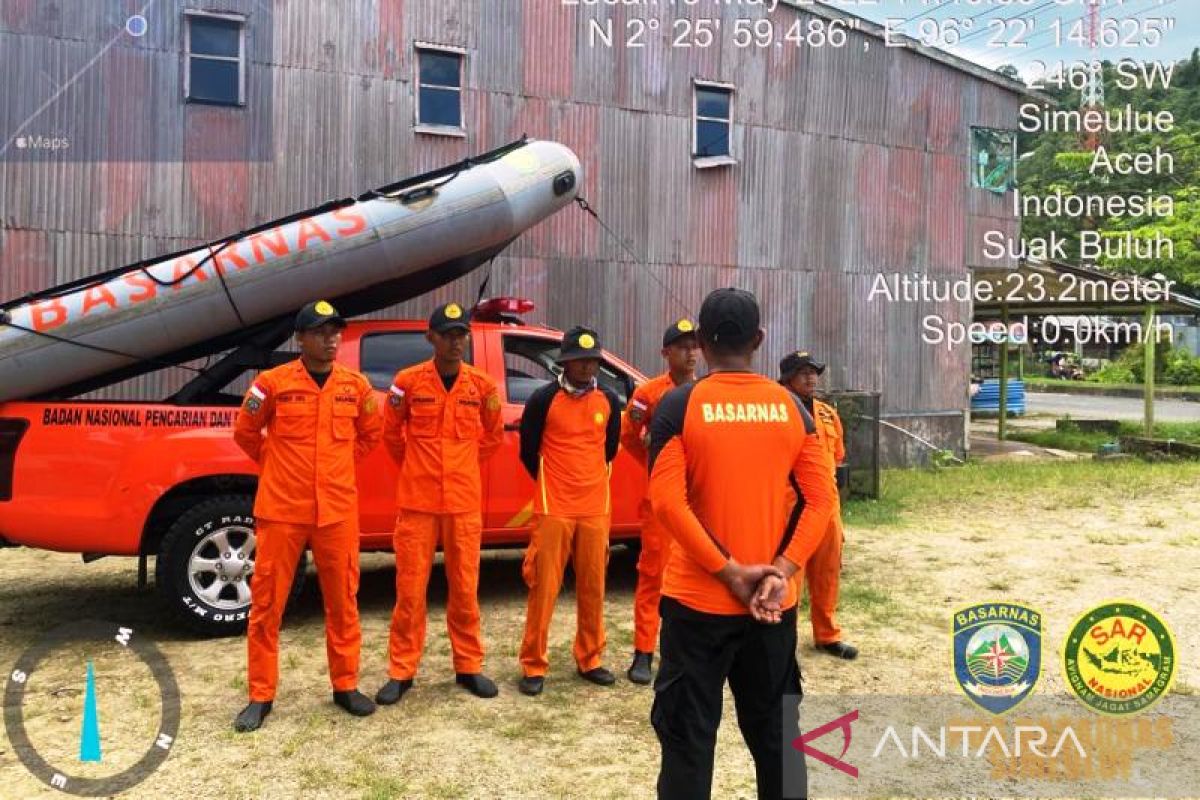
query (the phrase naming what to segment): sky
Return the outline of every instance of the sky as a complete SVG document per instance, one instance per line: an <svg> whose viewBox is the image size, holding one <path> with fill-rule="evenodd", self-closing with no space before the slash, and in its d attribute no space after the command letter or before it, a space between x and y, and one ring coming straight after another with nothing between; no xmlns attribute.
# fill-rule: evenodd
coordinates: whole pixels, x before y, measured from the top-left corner
<svg viewBox="0 0 1200 800"><path fill-rule="evenodd" d="M962 40L954 45L935 45L992 69L1006 63L1014 65L1027 77L1043 68L1034 62L1050 64L1063 60L1072 61L1091 58L1091 52L1074 44L1056 46L1053 25L1055 18L1062 21L1064 32L1085 15L1087 0L822 0L828 4L881 24L888 18L895 20L893 26L911 36L918 37L922 20L956 21L971 28L962 32ZM1098 53L1100 58L1114 61L1123 58L1152 61L1174 61L1190 56L1192 49L1200 44L1200 0L1101 0L1101 17L1114 20L1130 19L1135 22L1117 23L1115 30L1126 30L1154 19L1173 19L1173 27L1165 32L1156 47L1127 48L1101 47ZM1006 40L1023 33L1027 44L1023 47L990 47L989 43L1005 19ZM938 36L934 22L925 22L926 35ZM997 27L988 27L995 20Z"/></svg>

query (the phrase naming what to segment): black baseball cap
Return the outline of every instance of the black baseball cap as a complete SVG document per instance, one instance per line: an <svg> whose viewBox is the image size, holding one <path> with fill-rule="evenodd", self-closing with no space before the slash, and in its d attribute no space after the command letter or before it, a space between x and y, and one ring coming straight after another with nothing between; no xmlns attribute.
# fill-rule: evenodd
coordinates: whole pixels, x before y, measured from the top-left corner
<svg viewBox="0 0 1200 800"><path fill-rule="evenodd" d="M572 360L595 358L599 359L603 356L597 332L582 326L576 326L567 331L563 337L560 354L556 360L560 363Z"/></svg>
<svg viewBox="0 0 1200 800"><path fill-rule="evenodd" d="M788 354L779 362L780 380L787 380L802 368L806 366L814 368L818 374L823 374L826 364L816 361L808 351L800 350Z"/></svg>
<svg viewBox="0 0 1200 800"><path fill-rule="evenodd" d="M755 296L747 291L734 288L722 288L711 292L703 301L699 314L699 334L707 342L735 347L750 343L760 328L761 320L759 307Z"/></svg>
<svg viewBox="0 0 1200 800"><path fill-rule="evenodd" d="M429 322L429 329L440 334L456 328L470 331L469 316L459 304L451 302L437 307L431 315Z"/></svg>
<svg viewBox="0 0 1200 800"><path fill-rule="evenodd" d="M674 323L665 331L662 341L662 345L664 348L672 344L676 341L687 336L696 336L696 326L691 320L684 318Z"/></svg>
<svg viewBox="0 0 1200 800"><path fill-rule="evenodd" d="M294 328L296 332L302 332L312 330L328 323L333 323L343 328L347 325L345 319L339 315L335 308L328 301L320 300L304 306L296 316Z"/></svg>

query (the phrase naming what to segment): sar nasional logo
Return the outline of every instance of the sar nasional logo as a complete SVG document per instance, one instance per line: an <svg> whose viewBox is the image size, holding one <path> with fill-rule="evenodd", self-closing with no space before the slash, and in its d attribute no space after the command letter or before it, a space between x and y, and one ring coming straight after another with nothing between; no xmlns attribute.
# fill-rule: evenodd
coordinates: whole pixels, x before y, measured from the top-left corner
<svg viewBox="0 0 1200 800"><path fill-rule="evenodd" d="M1115 715L1135 714L1150 706L1168 692L1175 676L1176 660L1174 638L1162 618L1143 606L1128 601L1113 601L1089 610L1078 618L1068 634L1063 649L1064 675L1069 686L1081 702L1100 713Z"/></svg>
<svg viewBox="0 0 1200 800"><path fill-rule="evenodd" d="M56 628L25 651L8 674L4 703L4 728L18 758L31 774L51 788L67 794L90 797L114 796L142 782L166 760L179 732L180 698L175 677L165 657L150 640L140 637L133 628L97 621L78 621Z"/></svg>
<svg viewBox="0 0 1200 800"><path fill-rule="evenodd" d="M953 664L957 681L969 699L982 709L994 714L1003 714L1015 707L1031 694L1040 676L1041 663L1042 615L1036 609L1013 603L992 602L975 605L957 611L953 616L952 629Z"/></svg>

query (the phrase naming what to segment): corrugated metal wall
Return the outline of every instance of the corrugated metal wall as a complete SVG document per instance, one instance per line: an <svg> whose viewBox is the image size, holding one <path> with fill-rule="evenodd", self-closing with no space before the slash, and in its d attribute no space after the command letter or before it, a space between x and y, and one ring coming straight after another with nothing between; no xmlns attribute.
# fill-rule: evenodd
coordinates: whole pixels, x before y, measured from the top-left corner
<svg viewBox="0 0 1200 800"><path fill-rule="evenodd" d="M141 39L120 38L94 69L102 72L60 97L63 117L91 120L85 135L128 140L126 151L179 154L168 160L28 164L0 158L0 294L6 297L216 237L339 196L345 196L494 147L522 134L559 140L575 149L587 170L582 192L637 256L636 260L577 209L569 208L520 239L495 262L490 292L526 295L539 303L535 319L561 327L585 320L599 327L609 345L649 372L658 369L657 339L669 319L694 312L706 291L721 285L741 285L760 294L769 335L760 366L770 370L786 350L803 345L829 358L833 387L883 391L885 410L895 415L965 409L969 349L946 353L920 342L920 320L930 312L969 322L967 304L891 304L868 300L877 272L965 275L986 227L1016 228L1004 199L968 186L970 126L1015 127L1017 96L931 59L852 34L847 48L736 48L728 33L712 48L671 48L672 19L720 16L727 32L737 17L766 15L755 8L731 6L568 7L551 0L187 0L159 0L147 14L151 30ZM55 78L82 68L141 5L58 0L31 3L0 1L0 62L20 68L5 83L33 92L43 71ZM244 110L182 104L182 8L245 12L248 18L249 102ZM465 139L413 133L414 41L466 47ZM693 78L734 83L734 167L697 170L690 158ZM628 19L659 20L644 49L587 45L587 21L612 18L619 38ZM473 299L482 273L388 313L424 315L437 299ZM264 158L212 160L230 142ZM133 391L160 394L164 376L141 379ZM784 27L802 13L782 5L771 19ZM20 122L0 108L4 131Z"/></svg>

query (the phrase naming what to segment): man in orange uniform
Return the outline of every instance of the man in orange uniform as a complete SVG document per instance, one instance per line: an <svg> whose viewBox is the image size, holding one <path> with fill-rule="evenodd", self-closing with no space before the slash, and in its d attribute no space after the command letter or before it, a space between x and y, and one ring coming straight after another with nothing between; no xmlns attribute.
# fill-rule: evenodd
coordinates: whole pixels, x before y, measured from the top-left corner
<svg viewBox="0 0 1200 800"><path fill-rule="evenodd" d="M662 355L667 361L668 371L638 387L633 394L622 418L621 442L627 451L645 467L647 463L647 440L655 407L666 392L678 386L694 381L699 349L694 325L689 319L681 319L667 328L662 341ZM637 565L638 580L635 592L634 619L635 623L634 656L627 675L632 682L645 685L651 683L653 654L658 637L661 578L665 558L666 536L651 511L649 498L645 497L641 505L641 551Z"/></svg>
<svg viewBox="0 0 1200 800"><path fill-rule="evenodd" d="M504 433L497 385L489 375L464 362L470 331L468 316L460 305L451 303L438 307L431 316L426 337L434 349L433 359L398 372L390 389L385 411L384 443L400 468L397 489L398 517L393 539L396 564L396 598L389 639L389 679L375 697L380 704L396 704L412 685L425 642L427 586L438 541L442 544L448 583L447 622L457 683L478 697L491 698L499 694L495 683L482 673L484 657L478 596L482 519L481 463L498 449Z"/></svg>
<svg viewBox="0 0 1200 800"><path fill-rule="evenodd" d="M278 681L278 633L298 561L307 546L313 553L325 609L327 654L335 704L354 715L365 716L376 710L371 700L357 690L361 636L357 606L359 531L355 464L380 442L382 424L371 387L366 377L335 362L344 322L330 303L322 301L303 307L295 321L296 337L302 357L259 375L247 394L236 421L234 435L237 444L261 467L254 508L256 523L256 558L248 633L249 687L250 703L237 717L234 728L240 732L257 730L271 711Z"/></svg>
<svg viewBox="0 0 1200 800"><path fill-rule="evenodd" d="M832 513L827 533L802 570L808 587L814 644L818 650L846 659L856 659L859 649L841 639L842 632L835 619L838 596L844 536L839 503ZM845 459L842 424L836 410L830 405L816 399L814 395L826 365L817 361L806 351L796 351L786 356L780 363L780 382L797 396L814 419L822 446L819 453L825 468L835 472Z"/></svg>
<svg viewBox="0 0 1200 800"><path fill-rule="evenodd" d="M564 335L558 360L563 369L559 379L535 391L527 403L520 427L520 453L523 464L536 483L534 506L536 519L523 565L523 575L529 589L525 630L519 654L523 673L518 689L527 696L541 694L549 665L548 630L567 561L572 555L576 580L577 622L574 655L579 674L588 681L609 687L616 677L601 664L605 645L603 612L611 507L609 480L612 461L618 451L620 434L620 402L612 392L599 386L596 379L602 354L596 331L576 326Z"/></svg>
<svg viewBox="0 0 1200 800"><path fill-rule="evenodd" d="M819 446L813 420L797 399L776 383L749 370L763 337L757 300L748 292L727 288L709 294L699 312L699 343L711 372L705 379L672 390L660 401L651 428L649 489L653 511L673 539L663 580L661 655L651 719L663 752L657 796L693 800L710 797L716 738L722 713L724 683L728 681L734 697L739 727L755 762L758 798L769 800L784 796L784 744L798 736L797 704L785 697L801 693L796 655L796 587L792 575L807 560L826 532L836 490L831 472L813 467L805 452ZM789 477L797 481L806 503L794 531L788 532L785 498ZM803 756L791 752L787 763L797 781L805 780Z"/></svg>

